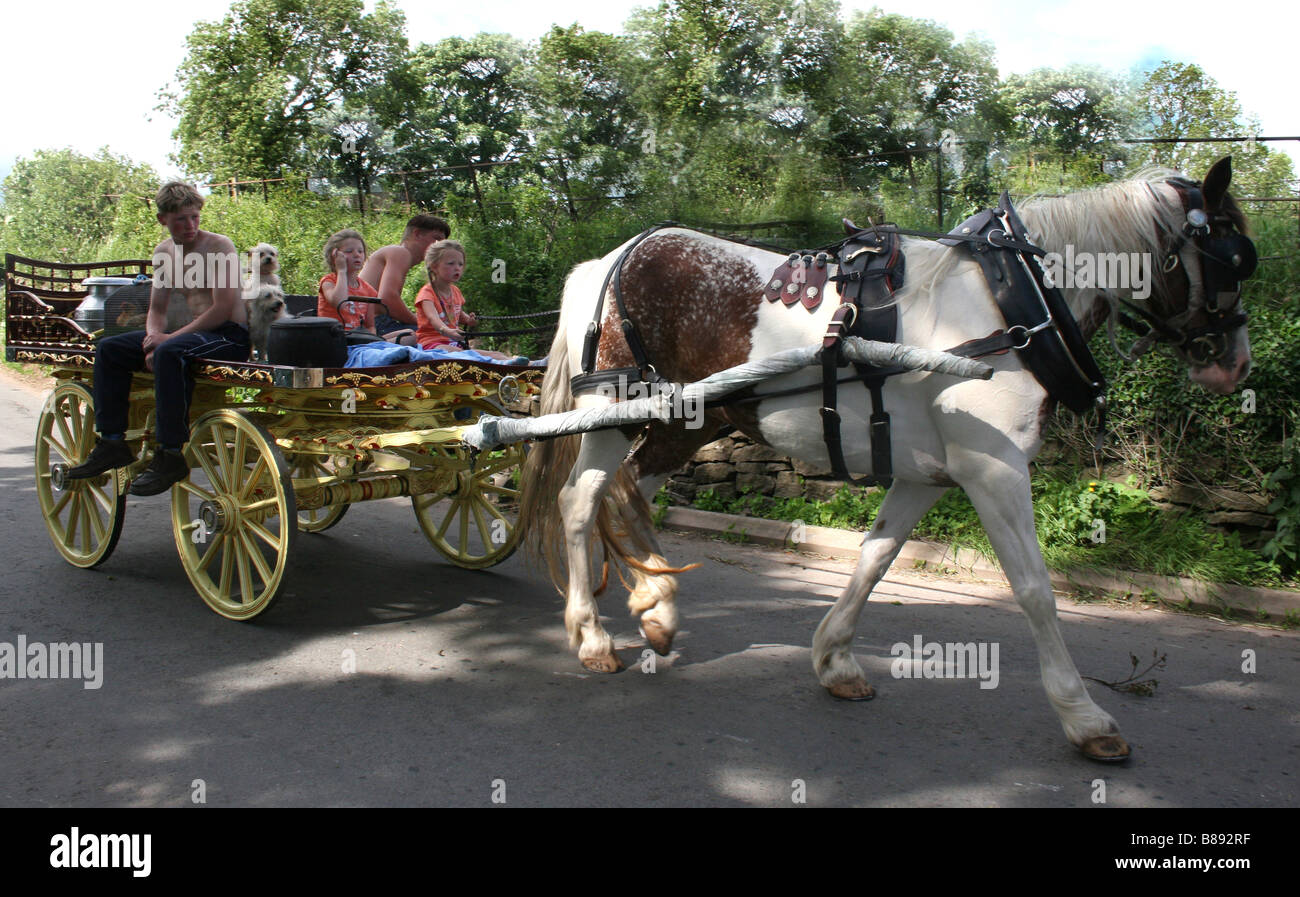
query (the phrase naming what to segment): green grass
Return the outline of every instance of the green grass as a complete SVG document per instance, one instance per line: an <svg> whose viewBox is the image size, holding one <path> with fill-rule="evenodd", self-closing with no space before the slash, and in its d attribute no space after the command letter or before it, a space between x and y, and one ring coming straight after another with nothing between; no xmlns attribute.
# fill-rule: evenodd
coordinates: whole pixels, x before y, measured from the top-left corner
<svg viewBox="0 0 1300 897"><path fill-rule="evenodd" d="M1032 477L1036 526L1046 565L1059 570L1099 567L1256 586L1287 586L1278 564L1243 546L1236 534L1213 530L1197 514L1164 510L1132 484L1069 478L1041 471ZM801 497L781 500L749 493L725 501L706 489L696 495L695 508L860 531L869 529L884 497L883 491L866 492L844 486L829 501L817 502ZM950 490L921 520L911 537L973 549L989 560L997 560L971 503L960 489Z"/></svg>

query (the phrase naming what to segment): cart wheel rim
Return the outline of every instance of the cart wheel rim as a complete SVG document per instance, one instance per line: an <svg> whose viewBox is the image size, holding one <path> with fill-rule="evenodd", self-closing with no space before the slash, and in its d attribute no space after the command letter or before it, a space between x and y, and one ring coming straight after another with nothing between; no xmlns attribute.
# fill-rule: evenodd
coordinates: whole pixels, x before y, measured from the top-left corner
<svg viewBox="0 0 1300 897"><path fill-rule="evenodd" d="M454 488L451 492L412 496L412 501L419 524L433 546L457 566L473 569L486 568L502 562L516 550L521 535L517 525L519 489L517 478L526 455L522 445L517 444L479 455L472 473L468 470L469 452L464 449L444 449L442 453L447 462L465 466L456 475Z"/></svg>
<svg viewBox="0 0 1300 897"><path fill-rule="evenodd" d="M297 514L297 527L299 531L311 533L321 533L337 524L350 508L349 503L318 508L299 510ZM319 456L308 453L293 454L287 459L290 469L290 475L294 480L305 479L315 479L322 476L335 477L338 482L343 482L337 476L337 471L332 469Z"/></svg>
<svg viewBox="0 0 1300 897"><path fill-rule="evenodd" d="M38 420L35 450L36 491L42 516L54 546L68 563L81 568L92 568L105 561L115 548L123 526L125 502L121 493L125 484L121 471L110 471L98 477L81 480L66 480L66 470L85 462L95 444L93 398L86 385L76 382L58 384L48 398Z"/></svg>
<svg viewBox="0 0 1300 897"><path fill-rule="evenodd" d="M265 611L274 600L283 579L297 525L296 502L284 457L268 432L237 410L223 409L206 414L194 426L184 452L192 474L172 488L173 529L178 551L187 575L205 603L218 614L231 619L248 620Z"/></svg>

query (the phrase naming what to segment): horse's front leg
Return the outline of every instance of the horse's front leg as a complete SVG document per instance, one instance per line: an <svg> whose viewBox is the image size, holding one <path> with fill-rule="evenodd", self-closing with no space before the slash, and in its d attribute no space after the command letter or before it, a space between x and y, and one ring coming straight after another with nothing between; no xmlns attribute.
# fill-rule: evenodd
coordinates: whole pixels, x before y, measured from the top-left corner
<svg viewBox="0 0 1300 897"><path fill-rule="evenodd" d="M874 697L874 690L851 652L851 643L855 633L860 612L874 587L885 574L920 519L949 488L896 480L887 493L863 545L858 563L850 583L823 620L815 633L812 652L814 668L822 685L835 697L852 700L866 700Z"/></svg>
<svg viewBox="0 0 1300 897"><path fill-rule="evenodd" d="M559 509L565 532L568 574L566 597L565 623L571 649L576 649L583 666L592 671L614 673L624 668L614 649L613 640L601 625L592 585L592 531L600 504L607 492L614 474L627 455L631 442L616 429L584 434L578 456L567 481L559 492Z"/></svg>
<svg viewBox="0 0 1300 897"><path fill-rule="evenodd" d="M1037 645L1043 685L1070 742L1092 759L1107 761L1124 760L1131 752L1114 719L1091 699L1065 645L1056 612L1055 598L1036 534L1027 462L949 449L954 473L970 498L1029 624Z"/></svg>

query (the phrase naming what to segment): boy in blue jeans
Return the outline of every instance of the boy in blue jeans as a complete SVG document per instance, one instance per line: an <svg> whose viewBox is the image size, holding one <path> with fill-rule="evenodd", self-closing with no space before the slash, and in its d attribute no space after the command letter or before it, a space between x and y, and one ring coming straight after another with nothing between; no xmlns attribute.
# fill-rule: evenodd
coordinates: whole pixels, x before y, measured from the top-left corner
<svg viewBox="0 0 1300 897"><path fill-rule="evenodd" d="M155 375L155 409L157 448L150 467L133 480L129 491L135 495L156 495L189 476L189 469L182 450L189 434L188 419L194 380L187 369L198 357L244 362L250 353L245 306L241 298L238 255L230 238L199 229L203 198L192 185L169 181L156 196L157 219L170 235L155 248L153 282L145 329L100 340L97 344L93 388L98 441L86 462L68 471L69 479L89 478L130 464L136 459L125 441L132 373L150 369ZM179 303L191 320L170 333L166 331L169 307Z"/></svg>

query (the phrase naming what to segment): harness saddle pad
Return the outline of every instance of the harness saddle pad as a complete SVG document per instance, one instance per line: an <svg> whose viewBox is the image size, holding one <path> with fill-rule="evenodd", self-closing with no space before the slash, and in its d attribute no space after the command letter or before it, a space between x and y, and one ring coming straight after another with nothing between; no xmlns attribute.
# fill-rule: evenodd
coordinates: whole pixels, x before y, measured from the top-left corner
<svg viewBox="0 0 1300 897"><path fill-rule="evenodd" d="M834 278L843 304L856 306L858 312L850 333L867 339L891 342L896 340L897 308L892 302L893 296L903 286L906 260L901 248L901 240L897 232L868 229L857 233L843 245L838 254L839 272Z"/></svg>

